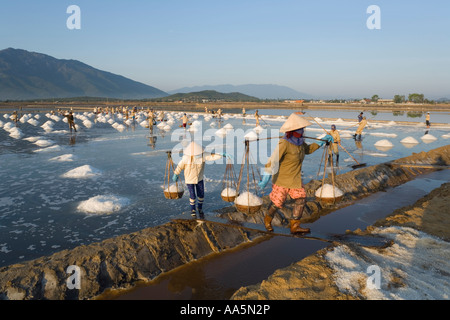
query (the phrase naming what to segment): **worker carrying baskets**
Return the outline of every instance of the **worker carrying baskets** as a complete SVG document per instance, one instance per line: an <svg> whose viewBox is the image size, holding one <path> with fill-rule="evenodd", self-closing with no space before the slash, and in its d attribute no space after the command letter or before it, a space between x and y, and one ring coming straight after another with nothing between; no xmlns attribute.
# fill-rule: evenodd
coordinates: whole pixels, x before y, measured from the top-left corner
<svg viewBox="0 0 450 320"><path fill-rule="evenodd" d="M189 200L192 217L196 218L198 209L199 218L204 219L203 205L204 199L204 170L206 161L214 161L220 159L221 157L225 157L229 158L230 156L225 153L219 154L205 152L204 147L192 140L183 150L183 156L176 168L172 177L172 182L177 183L180 173L184 170L185 183L188 188L190 196Z"/></svg>
<svg viewBox="0 0 450 320"><path fill-rule="evenodd" d="M294 113L287 120L283 125L280 130L284 135L266 164L262 178L258 185L263 190L272 176L272 191L269 196L271 201L264 219L265 226L268 231L274 231L271 224L274 216L277 210L282 208L288 195L295 201L290 222L290 230L292 234L303 233L310 233L309 229L300 227L300 221L306 201L306 192L302 185L302 177L301 175L302 165L305 155L313 153L318 149L326 142L328 143L332 141L332 137L327 135L318 143L307 144L304 140L303 134L306 127L312 125L309 121Z"/></svg>

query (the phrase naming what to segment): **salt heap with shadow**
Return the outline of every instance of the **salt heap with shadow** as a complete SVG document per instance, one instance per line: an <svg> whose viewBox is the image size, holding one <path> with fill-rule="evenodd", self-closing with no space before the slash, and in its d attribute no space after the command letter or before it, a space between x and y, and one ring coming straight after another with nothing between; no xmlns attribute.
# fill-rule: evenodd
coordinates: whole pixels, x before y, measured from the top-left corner
<svg viewBox="0 0 450 320"><path fill-rule="evenodd" d="M78 205L77 209L82 212L90 214L111 214L121 210L126 206L130 204L130 200L128 198L115 196L116 195L100 195L91 198L85 201L83 201Z"/></svg>

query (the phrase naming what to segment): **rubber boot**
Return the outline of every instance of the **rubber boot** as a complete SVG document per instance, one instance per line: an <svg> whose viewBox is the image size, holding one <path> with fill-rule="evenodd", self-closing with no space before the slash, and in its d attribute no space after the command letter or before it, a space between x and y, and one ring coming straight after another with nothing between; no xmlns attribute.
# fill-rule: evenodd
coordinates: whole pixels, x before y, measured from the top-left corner
<svg viewBox="0 0 450 320"><path fill-rule="evenodd" d="M295 200L292 217L293 217L290 221L290 228L291 234L303 233L307 233L311 232L309 228L302 228L300 225L300 220L303 214L303 210L306 203L306 199L304 198L300 198Z"/></svg>
<svg viewBox="0 0 450 320"><path fill-rule="evenodd" d="M204 218L204 213L202 209L200 208L198 209L199 217L202 221Z"/></svg>
<svg viewBox="0 0 450 320"><path fill-rule="evenodd" d="M302 228L300 225L300 219L291 219L290 222L290 230L291 234L297 234L302 233L302 234L306 233L310 233L310 229L308 228Z"/></svg>
<svg viewBox="0 0 450 320"><path fill-rule="evenodd" d="M195 218L197 217L196 212L195 210L191 210L191 215L194 219Z"/></svg>
<svg viewBox="0 0 450 320"><path fill-rule="evenodd" d="M264 218L264 222L266 230L270 232L273 232L274 230L271 224L272 221L275 213L277 209L272 203L269 207L268 211Z"/></svg>

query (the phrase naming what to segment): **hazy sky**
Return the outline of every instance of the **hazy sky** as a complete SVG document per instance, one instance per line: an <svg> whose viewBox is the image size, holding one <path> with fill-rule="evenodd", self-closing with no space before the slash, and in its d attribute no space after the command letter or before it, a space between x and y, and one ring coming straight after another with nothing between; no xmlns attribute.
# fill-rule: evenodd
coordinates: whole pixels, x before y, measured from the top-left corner
<svg viewBox="0 0 450 320"><path fill-rule="evenodd" d="M450 0L413 1L395 0L384 1L344 0L308 1L288 0L130 0L126 1L104 0L60 0L46 1L0 0L0 50L10 47L43 53L59 58L79 60L101 70L110 71L167 91L186 86L228 84L272 84L285 85L301 92L323 97L371 97L374 93L383 98L392 98L394 94L422 93L431 98L450 97ZM66 11L70 5L78 5L81 10L81 30L69 30L65 24L70 15ZM381 10L381 29L369 30L365 24L371 15L366 12L369 5L377 5Z"/></svg>

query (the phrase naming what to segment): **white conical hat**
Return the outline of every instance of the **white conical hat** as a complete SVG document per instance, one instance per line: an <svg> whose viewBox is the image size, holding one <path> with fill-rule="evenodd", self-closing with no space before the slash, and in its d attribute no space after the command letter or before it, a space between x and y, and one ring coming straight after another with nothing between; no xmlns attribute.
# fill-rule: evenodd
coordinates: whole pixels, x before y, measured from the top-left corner
<svg viewBox="0 0 450 320"><path fill-rule="evenodd" d="M204 150L204 148L200 145L193 141L187 145L183 150L184 155L192 156L196 156L202 154Z"/></svg>
<svg viewBox="0 0 450 320"><path fill-rule="evenodd" d="M280 132L285 133L285 132L294 131L312 125L309 121L305 119L294 113L289 116L289 117L280 129Z"/></svg>

